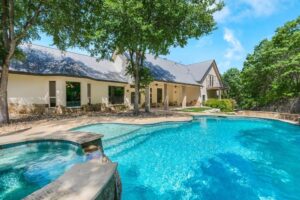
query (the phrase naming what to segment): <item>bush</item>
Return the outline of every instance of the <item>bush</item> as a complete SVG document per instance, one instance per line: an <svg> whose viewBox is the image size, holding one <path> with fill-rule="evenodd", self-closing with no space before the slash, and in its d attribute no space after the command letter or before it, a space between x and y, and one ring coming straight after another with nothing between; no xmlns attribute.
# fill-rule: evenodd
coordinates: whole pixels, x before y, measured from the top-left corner
<svg viewBox="0 0 300 200"><path fill-rule="evenodd" d="M205 106L211 107L214 108L218 108L223 112L232 112L234 108L235 104L234 100L230 99L220 99L222 100L216 99L209 99L205 102Z"/></svg>

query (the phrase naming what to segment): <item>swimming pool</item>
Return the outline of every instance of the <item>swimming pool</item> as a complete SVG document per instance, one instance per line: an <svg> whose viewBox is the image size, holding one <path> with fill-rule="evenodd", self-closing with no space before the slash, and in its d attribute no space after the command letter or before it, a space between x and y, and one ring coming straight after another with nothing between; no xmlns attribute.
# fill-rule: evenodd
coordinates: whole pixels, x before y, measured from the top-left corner
<svg viewBox="0 0 300 200"><path fill-rule="evenodd" d="M8 146L0 150L0 199L11 200L21 199L51 182L60 176L74 164L84 162L86 159L82 150L80 147L66 142L31 142L27 143L24 143L20 145Z"/></svg>
<svg viewBox="0 0 300 200"><path fill-rule="evenodd" d="M100 131L105 136L103 142L105 153L114 161L119 162L119 169L123 186L122 199L206 199L296 199L300 199L300 127L278 121L250 118L242 118L230 117L226 118L214 117L197 117L191 122L174 122L149 125L97 124L76 129L81 131L88 130L96 133Z"/></svg>

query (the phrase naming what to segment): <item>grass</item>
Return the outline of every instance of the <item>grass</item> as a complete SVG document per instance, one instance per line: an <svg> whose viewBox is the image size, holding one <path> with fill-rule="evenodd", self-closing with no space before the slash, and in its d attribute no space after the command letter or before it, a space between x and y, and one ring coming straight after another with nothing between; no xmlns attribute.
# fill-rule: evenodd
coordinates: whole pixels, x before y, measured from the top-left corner
<svg viewBox="0 0 300 200"><path fill-rule="evenodd" d="M202 107L196 107L192 108L186 108L181 110L181 111L186 112L203 112L207 110L210 110L212 108Z"/></svg>

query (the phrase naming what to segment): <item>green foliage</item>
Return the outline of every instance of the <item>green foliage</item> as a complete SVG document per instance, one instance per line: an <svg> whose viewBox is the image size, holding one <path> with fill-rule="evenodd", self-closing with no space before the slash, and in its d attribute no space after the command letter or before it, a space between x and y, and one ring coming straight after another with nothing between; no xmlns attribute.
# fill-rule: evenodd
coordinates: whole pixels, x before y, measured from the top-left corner
<svg viewBox="0 0 300 200"><path fill-rule="evenodd" d="M97 1L89 0L85 1L73 0L66 0L62 1L58 0L52 0L46 1L34 0L30 1L26 0L15 0L13 1L3 1L0 4L0 24L1 28L0 33L0 66L2 66L5 59L9 58L9 60L14 58L19 60L24 59L20 46L24 42L29 42L40 38L41 33L48 35L53 37L53 44L64 50L68 47L74 47L83 42L88 35L82 28L82 22L91 22L96 20L96 14L88 15L85 13L94 12L96 13L98 8L102 5L101 1ZM10 12L10 7L13 7L11 14ZM12 52L12 56L8 55ZM9 34L4 34L6 32Z"/></svg>
<svg viewBox="0 0 300 200"><path fill-rule="evenodd" d="M274 103L278 101L300 96L300 16L298 18L285 24L284 26L277 29L275 35L269 40L266 39L260 42L258 46L256 46L253 53L248 55L240 74L237 70L231 69L222 76L225 83L229 88L229 97L234 98L241 107L247 109L252 109L262 107Z"/></svg>
<svg viewBox="0 0 300 200"><path fill-rule="evenodd" d="M145 87L147 86L154 80L149 69L143 66L142 65L139 69L139 73L140 89L146 88ZM134 78L135 72L135 67L131 64L129 64L126 68L126 75L128 75Z"/></svg>
<svg viewBox="0 0 300 200"><path fill-rule="evenodd" d="M232 112L234 108L235 104L234 100L230 99L220 99L222 100L216 99L209 99L205 102L205 106L211 107L214 108L218 108L223 112Z"/></svg>
<svg viewBox="0 0 300 200"><path fill-rule="evenodd" d="M24 55L21 51L20 45L25 42L29 42L40 38L40 34L43 33L53 37L53 43L63 50L68 47L72 47L81 44L81 47L87 48L88 46L82 44L88 36L86 31L92 29L83 29L81 24L85 23L85 27L92 26L95 21L97 21L97 14L102 6L102 1L86 0L83 1L79 0L3 0L0 4L0 65L1 69L0 80L0 123L8 123L9 119L8 112L7 91L9 68L11 59L23 59Z"/></svg>
<svg viewBox="0 0 300 200"><path fill-rule="evenodd" d="M135 53L147 52L156 55L167 54L171 46L184 46L189 38L197 38L210 32L215 28L215 23L213 17L213 13L219 10L223 7L223 3L218 3L214 0L193 1L193 3L185 0L170 1L160 0L147 0L143 1L137 0L116 1L112 0L103 0L101 12L97 12L98 20L94 21L92 26L83 22L84 29L88 31L88 37L84 37L85 41L92 44L90 51L95 55L99 55L102 57L110 57L116 49L121 53L132 51ZM134 56L134 59L139 58Z"/></svg>
<svg viewBox="0 0 300 200"><path fill-rule="evenodd" d="M238 105L241 101L242 83L240 72L237 68L229 68L222 76L222 80L224 84L227 88L227 96L230 98L235 99Z"/></svg>
<svg viewBox="0 0 300 200"><path fill-rule="evenodd" d="M189 38L198 38L211 32L215 27L215 23L213 17L213 13L219 10L223 7L223 3L215 0L188 1L184 0L171 1L161 0L146 0L142 1L138 0L103 0L101 12L96 13L98 19L94 21L92 26L88 23L83 22L81 27L88 33L88 37L84 37L81 44L84 48L86 44L90 47L89 51L94 55L104 58L110 58L114 53L125 54L129 60L126 72L134 79L136 91L135 106L135 111L138 112L138 90L143 87L147 86L152 80L151 75L148 69L144 67L144 63L146 52L156 56L168 53L171 46L185 46Z"/></svg>

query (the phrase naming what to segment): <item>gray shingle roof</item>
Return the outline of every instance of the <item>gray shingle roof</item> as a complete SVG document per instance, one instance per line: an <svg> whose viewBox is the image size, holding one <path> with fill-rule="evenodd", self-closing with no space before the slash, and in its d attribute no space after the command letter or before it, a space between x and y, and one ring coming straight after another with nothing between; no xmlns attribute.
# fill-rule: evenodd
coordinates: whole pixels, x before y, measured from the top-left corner
<svg viewBox="0 0 300 200"><path fill-rule="evenodd" d="M14 72L47 75L61 75L92 78L96 80L100 80L122 82L130 82L130 79L125 75L123 66L119 63L114 62L107 60L103 60L97 61L96 58L80 54L69 52L62 52L57 49L35 45L23 45L22 48L26 55L26 59L22 61L13 61L10 67L10 71ZM161 81L199 85L200 81L212 64L213 60L203 62L190 65L184 65L162 58L147 54L145 62L145 66L149 68L155 80Z"/></svg>
<svg viewBox="0 0 300 200"><path fill-rule="evenodd" d="M86 77L98 80L114 81L121 82L127 82L127 77L123 76L122 66L118 66L114 63L108 60L101 60L98 62L96 58L80 54L69 52L63 52L57 49L51 48L35 45L23 45L22 48L26 55L26 59L22 61L13 61L9 69L14 72L20 72L33 74L50 75L64 75L71 76Z"/></svg>
<svg viewBox="0 0 300 200"><path fill-rule="evenodd" d="M212 64L215 61L213 60L209 60L205 61L193 64L187 66L188 68L188 69L195 79L195 80L199 82L202 81L203 78L207 72L210 68Z"/></svg>
<svg viewBox="0 0 300 200"><path fill-rule="evenodd" d="M155 80L165 81L170 82L182 83L199 85L199 84L190 71L189 71L187 66L178 63L162 58L157 57L156 59L153 55L151 55L147 54L146 57L145 65L149 68Z"/></svg>

